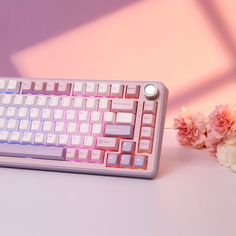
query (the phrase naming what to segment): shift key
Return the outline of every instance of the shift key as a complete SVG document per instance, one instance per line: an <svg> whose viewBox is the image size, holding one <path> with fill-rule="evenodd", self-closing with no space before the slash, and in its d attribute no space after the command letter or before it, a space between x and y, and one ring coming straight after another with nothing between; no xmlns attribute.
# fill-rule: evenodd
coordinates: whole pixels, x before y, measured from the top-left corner
<svg viewBox="0 0 236 236"><path fill-rule="evenodd" d="M117 151L119 148L119 143L117 138L103 137L98 137L97 140L97 147L98 149L107 150Z"/></svg>
<svg viewBox="0 0 236 236"><path fill-rule="evenodd" d="M133 138L134 130L133 126L129 125L117 125L107 124L105 128L104 136L109 137L113 137L122 138L131 139Z"/></svg>

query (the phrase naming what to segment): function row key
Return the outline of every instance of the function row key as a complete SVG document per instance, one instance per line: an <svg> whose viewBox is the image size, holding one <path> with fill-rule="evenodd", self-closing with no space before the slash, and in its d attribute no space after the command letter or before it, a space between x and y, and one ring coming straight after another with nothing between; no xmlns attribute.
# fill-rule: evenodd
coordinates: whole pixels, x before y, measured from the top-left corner
<svg viewBox="0 0 236 236"><path fill-rule="evenodd" d="M47 82L37 81L36 82L32 81L23 81L22 84L22 93L25 94L35 94L54 95L70 95L71 87L71 83L63 82L55 82L51 81Z"/></svg>
<svg viewBox="0 0 236 236"><path fill-rule="evenodd" d="M114 84L110 85L105 83L95 84L97 83L89 83L75 82L74 84L73 91L73 95L76 96L80 95L81 96L100 96L109 97L107 96L114 97L123 97L124 85L118 84Z"/></svg>
<svg viewBox="0 0 236 236"><path fill-rule="evenodd" d="M125 97L128 98L132 98L136 99L139 98L140 88L141 87L133 84L130 85L127 85L126 92L126 93Z"/></svg>
<svg viewBox="0 0 236 236"><path fill-rule="evenodd" d="M16 80L0 80L0 93L19 93L20 90L21 82Z"/></svg>
<svg viewBox="0 0 236 236"><path fill-rule="evenodd" d="M74 85L72 94L75 96L90 96L113 97L122 98L124 94L125 88L125 86L120 84L112 84L102 83L98 84L94 83L87 83L87 84L80 82L75 82ZM128 98L139 98L140 86L134 85L127 85L126 90L125 97Z"/></svg>

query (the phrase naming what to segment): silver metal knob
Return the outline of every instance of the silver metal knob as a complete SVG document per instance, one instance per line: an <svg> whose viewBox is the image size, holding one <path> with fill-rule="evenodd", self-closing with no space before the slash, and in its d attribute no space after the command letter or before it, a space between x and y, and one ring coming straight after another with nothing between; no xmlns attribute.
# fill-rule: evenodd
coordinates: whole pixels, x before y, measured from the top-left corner
<svg viewBox="0 0 236 236"><path fill-rule="evenodd" d="M154 84L148 84L146 85L145 85L144 89L144 93L147 98L151 99L157 97L159 95L159 91L156 85Z"/></svg>

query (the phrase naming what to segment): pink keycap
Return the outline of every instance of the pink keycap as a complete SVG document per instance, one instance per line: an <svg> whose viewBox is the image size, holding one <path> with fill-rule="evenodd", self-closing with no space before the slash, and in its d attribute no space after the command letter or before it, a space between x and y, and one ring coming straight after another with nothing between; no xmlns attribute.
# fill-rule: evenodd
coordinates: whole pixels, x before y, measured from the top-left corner
<svg viewBox="0 0 236 236"><path fill-rule="evenodd" d="M144 104L144 113L156 114L157 108L157 102L151 101L145 101Z"/></svg>
<svg viewBox="0 0 236 236"><path fill-rule="evenodd" d="M60 82L59 81L58 86L56 93L58 95L68 95L70 94L71 84L69 83L64 82Z"/></svg>
<svg viewBox="0 0 236 236"><path fill-rule="evenodd" d="M46 86L46 83L40 81L36 81L35 84L34 89L34 93L37 94L44 94Z"/></svg>
<svg viewBox="0 0 236 236"><path fill-rule="evenodd" d="M137 107L137 101L121 99L115 99L117 100L113 100L112 103L111 111L116 112L125 112L136 113Z"/></svg>
<svg viewBox="0 0 236 236"><path fill-rule="evenodd" d="M117 138L103 137L99 137L97 140L97 147L98 149L109 150L117 151L119 147L119 143Z"/></svg>
<svg viewBox="0 0 236 236"><path fill-rule="evenodd" d="M81 82L76 82L74 83L73 92L74 97L75 96L80 95L84 95L85 89L85 84Z"/></svg>
<svg viewBox="0 0 236 236"><path fill-rule="evenodd" d="M48 81L46 84L45 90L45 94L54 94L55 92L56 86L58 86L58 83L56 83L52 81Z"/></svg>
<svg viewBox="0 0 236 236"><path fill-rule="evenodd" d="M155 130L151 127L142 127L141 132L141 138L148 139L153 139L154 131Z"/></svg>
<svg viewBox="0 0 236 236"><path fill-rule="evenodd" d="M107 137L118 137L122 138L131 139L133 138L134 129L133 126L129 125L119 125L107 124L105 127L104 135Z"/></svg>
<svg viewBox="0 0 236 236"><path fill-rule="evenodd" d="M92 162L101 163L103 163L104 157L104 151L100 150L92 150L91 152L91 156L90 158Z"/></svg>
<svg viewBox="0 0 236 236"><path fill-rule="evenodd" d="M113 84L111 85L111 89L110 96L113 97L119 97L119 98L123 97L124 85L118 84Z"/></svg>
<svg viewBox="0 0 236 236"><path fill-rule="evenodd" d="M142 125L144 126L148 126L153 127L155 126L155 116L151 114L144 114L143 117Z"/></svg>
<svg viewBox="0 0 236 236"><path fill-rule="evenodd" d="M150 153L148 154L152 153L152 146L153 142L151 140L141 139L139 145L138 152L141 153Z"/></svg>
<svg viewBox="0 0 236 236"><path fill-rule="evenodd" d="M126 93L125 97L128 98L139 98L140 88L140 86L134 85L127 85L126 92Z"/></svg>
<svg viewBox="0 0 236 236"><path fill-rule="evenodd" d="M88 161L88 160L90 157L90 150L84 149L78 149L76 153L78 161Z"/></svg>
<svg viewBox="0 0 236 236"><path fill-rule="evenodd" d="M22 92L23 94L28 93L33 93L34 85L35 83L31 81L23 81L22 86Z"/></svg>

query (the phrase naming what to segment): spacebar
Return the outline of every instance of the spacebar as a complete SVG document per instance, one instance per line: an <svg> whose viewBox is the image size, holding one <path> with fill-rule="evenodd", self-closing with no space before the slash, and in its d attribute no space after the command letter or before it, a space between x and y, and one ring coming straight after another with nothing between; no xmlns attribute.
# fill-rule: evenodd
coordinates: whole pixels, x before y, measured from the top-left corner
<svg viewBox="0 0 236 236"><path fill-rule="evenodd" d="M40 159L59 160L65 160L66 153L66 149L62 147L54 147L36 146L28 145L8 144L2 144L4 143L0 144L0 156L20 157L25 158L35 158Z"/></svg>

